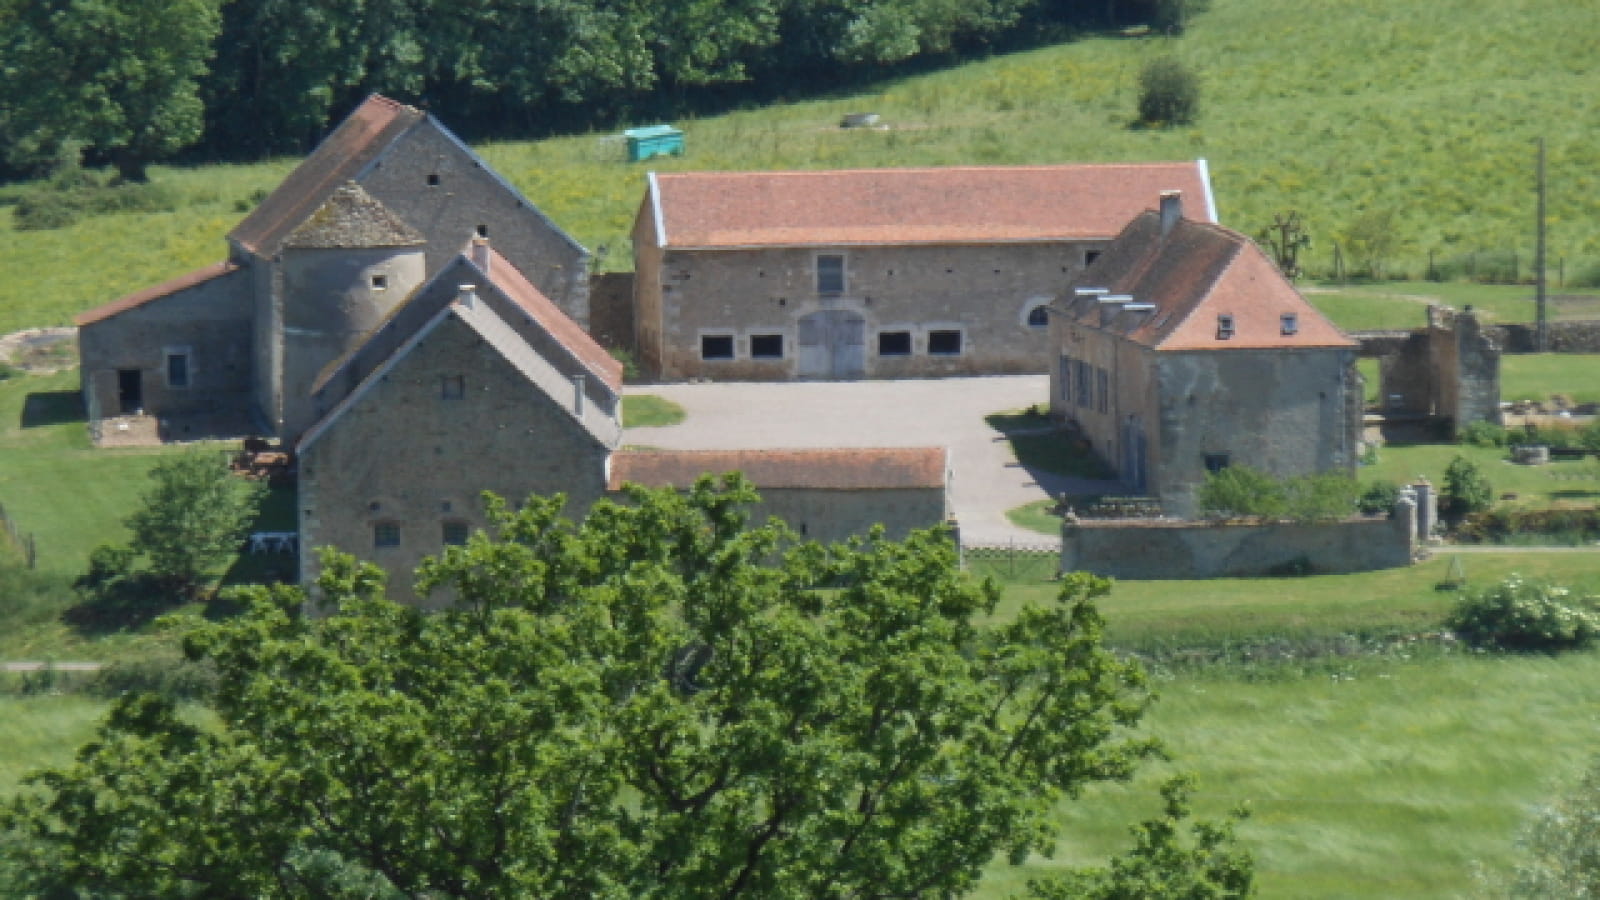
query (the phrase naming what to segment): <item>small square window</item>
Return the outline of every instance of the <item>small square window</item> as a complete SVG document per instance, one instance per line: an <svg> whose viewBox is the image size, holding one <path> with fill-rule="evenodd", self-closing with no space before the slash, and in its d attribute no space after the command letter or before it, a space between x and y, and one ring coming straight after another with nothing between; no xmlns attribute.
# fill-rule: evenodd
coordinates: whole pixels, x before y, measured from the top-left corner
<svg viewBox="0 0 1600 900"><path fill-rule="evenodd" d="M373 531L374 546L380 548L400 546L400 528L398 523L391 522L374 523Z"/></svg>
<svg viewBox="0 0 1600 900"><path fill-rule="evenodd" d="M458 520L448 520L443 522L441 526L442 536L442 541L445 546L463 546L468 542L469 528L466 522Z"/></svg>
<svg viewBox="0 0 1600 900"><path fill-rule="evenodd" d="M911 335L909 331L887 331L878 333L878 356L911 356L912 348Z"/></svg>
<svg viewBox="0 0 1600 900"><path fill-rule="evenodd" d="M1090 250L1084 252L1084 266L1087 267L1096 262L1101 255L1101 251Z"/></svg>
<svg viewBox="0 0 1600 900"><path fill-rule="evenodd" d="M440 382L441 391L440 395L442 399L450 400L463 398L465 392L463 375L446 375L441 377Z"/></svg>
<svg viewBox="0 0 1600 900"><path fill-rule="evenodd" d="M817 290L820 295L835 295L843 293L845 289L844 257L840 255L819 255L816 259Z"/></svg>
<svg viewBox="0 0 1600 900"><path fill-rule="evenodd" d="M375 274L371 276L371 286L374 291L381 291L386 290L388 283L387 276L383 274Z"/></svg>
<svg viewBox="0 0 1600 900"><path fill-rule="evenodd" d="M1211 473L1217 473L1229 467L1230 461L1228 454L1204 454L1204 464L1207 471Z"/></svg>
<svg viewBox="0 0 1600 900"><path fill-rule="evenodd" d="M440 176L436 173L430 173L427 177L427 184L430 186L438 186L440 183Z"/></svg>
<svg viewBox="0 0 1600 900"><path fill-rule="evenodd" d="M1227 314L1219 314L1217 317L1217 339L1222 340L1230 339L1234 336L1235 330L1234 316Z"/></svg>
<svg viewBox="0 0 1600 900"><path fill-rule="evenodd" d="M701 339L701 359L706 360L729 360L734 358L734 343L732 335L703 335Z"/></svg>
<svg viewBox="0 0 1600 900"><path fill-rule="evenodd" d="M1048 312L1044 305L1034 306L1028 313L1027 318L1027 326L1035 328L1040 328L1048 326Z"/></svg>
<svg viewBox="0 0 1600 900"><path fill-rule="evenodd" d="M1298 330L1298 323L1297 314L1291 313L1280 314L1280 335L1289 336L1297 334Z"/></svg>
<svg viewBox="0 0 1600 900"><path fill-rule="evenodd" d="M166 379L168 388L187 388L190 384L189 357L184 353L169 353L166 358Z"/></svg>
<svg viewBox="0 0 1600 900"><path fill-rule="evenodd" d="M779 334L763 334L761 335L752 335L750 339L750 352L752 358L761 359L782 359L784 354L783 345L783 336Z"/></svg>
<svg viewBox="0 0 1600 900"><path fill-rule="evenodd" d="M928 339L928 351L930 355L960 355L962 351L962 332L958 330L934 330L929 332Z"/></svg>

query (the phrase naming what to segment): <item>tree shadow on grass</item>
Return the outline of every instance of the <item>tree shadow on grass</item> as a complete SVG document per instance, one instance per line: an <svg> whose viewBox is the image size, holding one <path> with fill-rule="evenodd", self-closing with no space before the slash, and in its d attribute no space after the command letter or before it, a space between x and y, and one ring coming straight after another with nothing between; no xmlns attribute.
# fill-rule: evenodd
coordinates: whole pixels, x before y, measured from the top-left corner
<svg viewBox="0 0 1600 900"><path fill-rule="evenodd" d="M49 391L28 393L23 405L20 424L22 428L34 428L87 421L81 393L77 391Z"/></svg>
<svg viewBox="0 0 1600 900"><path fill-rule="evenodd" d="M156 579L142 573L137 573L106 581L89 588L81 578L79 584L79 602L63 611L61 619L83 637L100 637L115 633L138 630L148 625L156 618L185 604L188 600Z"/></svg>

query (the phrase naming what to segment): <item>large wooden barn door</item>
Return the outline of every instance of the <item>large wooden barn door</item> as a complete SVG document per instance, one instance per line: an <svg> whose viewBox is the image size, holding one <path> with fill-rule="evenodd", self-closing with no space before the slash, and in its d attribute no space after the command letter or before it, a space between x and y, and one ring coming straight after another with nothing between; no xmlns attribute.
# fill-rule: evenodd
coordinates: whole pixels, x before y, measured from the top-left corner
<svg viewBox="0 0 1600 900"><path fill-rule="evenodd" d="M865 321L863 316L852 311L834 309L815 312L799 318L797 373L800 378L842 380L860 378L864 375L865 349Z"/></svg>

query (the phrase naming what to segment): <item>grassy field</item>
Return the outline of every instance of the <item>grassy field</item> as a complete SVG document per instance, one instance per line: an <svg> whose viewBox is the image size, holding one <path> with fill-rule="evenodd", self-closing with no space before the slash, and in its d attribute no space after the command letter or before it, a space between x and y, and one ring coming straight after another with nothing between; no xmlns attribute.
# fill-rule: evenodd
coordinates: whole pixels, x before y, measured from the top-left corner
<svg viewBox="0 0 1600 900"><path fill-rule="evenodd" d="M1391 281L1348 285L1304 281L1299 288L1315 306L1342 328L1352 331L1371 330L1414 329L1426 326L1426 309L1429 304L1445 305L1460 310L1470 306L1485 322L1532 322L1535 317L1534 288L1528 285L1481 284L1466 282ZM1592 289L1574 289L1562 292L1548 301L1547 312L1552 321L1600 318L1600 293Z"/></svg>
<svg viewBox="0 0 1600 900"><path fill-rule="evenodd" d="M1363 483L1380 480L1409 484L1419 476L1427 477L1435 486L1442 486L1445 470L1455 457L1461 456L1476 464L1489 481L1496 495L1504 502L1530 507L1571 506L1590 507L1600 501L1600 466L1592 457L1581 460L1559 460L1539 467L1510 463L1505 449L1446 444L1391 444L1378 449L1377 464L1359 469L1358 477Z"/></svg>
<svg viewBox="0 0 1600 900"><path fill-rule="evenodd" d="M1508 355L1502 358L1501 383L1501 396L1504 401L1528 400L1547 401L1554 395L1563 394L1575 403L1600 403L1600 354L1555 354Z"/></svg>
<svg viewBox="0 0 1600 900"><path fill-rule="evenodd" d="M1439 266L1470 253L1517 252L1524 261L1533 255L1533 136L1548 141L1551 263L1571 281L1600 265L1600 155L1586 110L1600 62L1591 45L1600 28L1600 6L1556 0L1519 0L1513 8L1486 0L1449 0L1433 4L1348 0L1306 5L1255 0L1214 0L1182 39L1091 38L877 84L861 91L684 121L689 155L650 164L665 169L811 168L1208 158L1223 222L1254 234L1278 211L1298 209L1315 241L1308 262L1317 275L1330 268L1332 248L1368 212L1393 212L1387 269L1421 277L1431 249ZM73 314L224 256L223 236L241 216L254 192L274 186L294 163L281 160L259 165L153 169L153 176L178 202L173 212L100 216L61 231L15 232L8 215L0 218L0 331L67 322ZM631 269L628 230L643 191L644 168L623 162L620 144L608 135L584 134L538 142L502 143L479 148L488 161L600 257L603 269ZM1201 115L1195 126L1170 130L1131 129L1139 67L1153 55L1174 53L1201 74ZM841 113L878 112L885 130L836 128ZM1416 293L1450 292L1430 283Z"/></svg>

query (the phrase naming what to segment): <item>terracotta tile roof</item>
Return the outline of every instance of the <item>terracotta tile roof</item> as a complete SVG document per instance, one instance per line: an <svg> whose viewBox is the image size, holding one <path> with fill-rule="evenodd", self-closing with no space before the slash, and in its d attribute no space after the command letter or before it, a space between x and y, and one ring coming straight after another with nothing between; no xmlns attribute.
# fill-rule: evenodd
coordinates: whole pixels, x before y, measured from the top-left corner
<svg viewBox="0 0 1600 900"><path fill-rule="evenodd" d="M275 254L288 234L319 207L339 185L353 178L369 163L378 156L402 133L426 116L421 111L374 93L353 111L303 162L230 233L229 238L250 251L266 257Z"/></svg>
<svg viewBox="0 0 1600 900"><path fill-rule="evenodd" d="M491 247L489 273L490 282L537 321L542 328L615 393L621 393L623 375L623 365L594 340L588 333L541 292L508 260Z"/></svg>
<svg viewBox="0 0 1600 900"><path fill-rule="evenodd" d="M651 173L645 210L665 233L662 245L670 248L874 244L1019 242L1111 238L1162 190L1175 189L1192 198L1206 198L1207 218L1214 220L1205 162L1096 164L1005 167L956 167L824 171Z"/></svg>
<svg viewBox="0 0 1600 900"><path fill-rule="evenodd" d="M947 451L941 447L911 448L670 451L622 450L611 456L608 490L617 490L629 482L651 487L689 488L701 475L740 471L759 489L803 488L832 490L941 489L947 484Z"/></svg>
<svg viewBox="0 0 1600 900"><path fill-rule="evenodd" d="M336 188L326 201L291 232L282 242L285 247L329 249L418 246L427 243L422 235L354 181L347 181Z"/></svg>
<svg viewBox="0 0 1600 900"><path fill-rule="evenodd" d="M1164 351L1355 346L1354 342L1308 302L1249 237L1212 223L1180 219L1162 236L1160 214L1149 210L1135 219L1082 275L1082 285L1106 289L1109 301L1119 298L1136 307L1122 309L1092 296L1067 298L1063 304L1079 325L1115 333L1132 341ZM1224 338L1218 316L1228 316L1232 331ZM1285 316L1293 316L1293 332L1285 335ZM1136 309L1142 303L1153 308Z"/></svg>
<svg viewBox="0 0 1600 900"><path fill-rule="evenodd" d="M225 261L206 266L170 280L128 295L106 304L79 314L74 319L75 325L82 327L110 318L118 314L164 297L169 296L232 272L239 268L231 262Z"/></svg>

